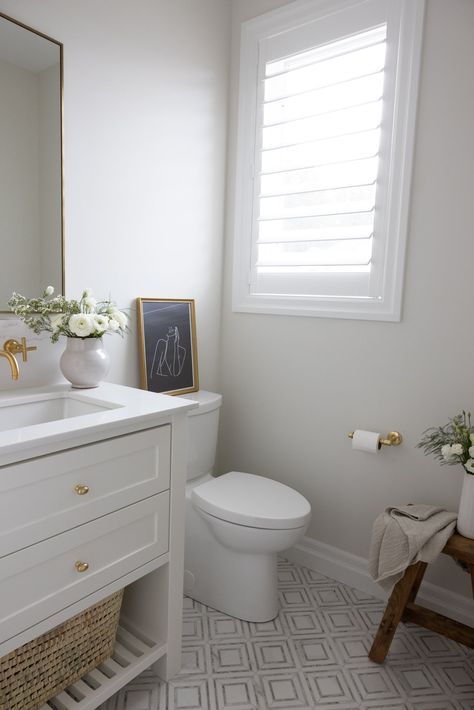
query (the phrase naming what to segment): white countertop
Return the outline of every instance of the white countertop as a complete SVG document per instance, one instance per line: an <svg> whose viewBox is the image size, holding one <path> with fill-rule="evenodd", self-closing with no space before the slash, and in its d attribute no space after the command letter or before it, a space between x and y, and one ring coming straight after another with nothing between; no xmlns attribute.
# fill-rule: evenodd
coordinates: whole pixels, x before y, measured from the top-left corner
<svg viewBox="0 0 474 710"><path fill-rule="evenodd" d="M14 409L7 430L0 429L0 466L34 456L43 455L68 446L78 446L104 438L108 438L151 427L170 420L171 416L184 413L198 406L194 401L110 383L102 383L99 387L88 389L72 389L70 385L56 385L0 392L0 410L19 405L35 403L39 406L47 400L48 405L54 404L50 400L70 399L80 407L81 403L95 406L99 411L56 419L49 421L10 428L15 418Z"/></svg>

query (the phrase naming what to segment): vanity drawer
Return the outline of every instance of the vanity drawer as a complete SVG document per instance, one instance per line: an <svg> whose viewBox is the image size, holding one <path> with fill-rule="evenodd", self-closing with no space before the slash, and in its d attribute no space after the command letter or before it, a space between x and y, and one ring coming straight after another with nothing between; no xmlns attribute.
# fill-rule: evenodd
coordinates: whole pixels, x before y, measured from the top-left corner
<svg viewBox="0 0 474 710"><path fill-rule="evenodd" d="M68 606L168 551L169 521L169 491L160 494L3 558L0 562L0 640L5 641L43 619Z"/></svg>
<svg viewBox="0 0 474 710"><path fill-rule="evenodd" d="M0 557L87 522L168 489L170 484L170 424L159 427L42 457L0 468Z"/></svg>

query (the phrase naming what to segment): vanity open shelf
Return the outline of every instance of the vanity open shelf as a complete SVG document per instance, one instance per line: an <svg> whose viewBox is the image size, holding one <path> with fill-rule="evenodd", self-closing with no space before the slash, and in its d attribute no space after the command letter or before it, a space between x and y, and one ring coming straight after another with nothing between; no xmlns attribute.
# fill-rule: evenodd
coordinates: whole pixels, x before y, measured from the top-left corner
<svg viewBox="0 0 474 710"><path fill-rule="evenodd" d="M126 622L122 622L118 631L113 656L88 673L55 697L39 708L39 710L92 710L109 698L127 683L166 654L168 645L152 639L135 630Z"/></svg>

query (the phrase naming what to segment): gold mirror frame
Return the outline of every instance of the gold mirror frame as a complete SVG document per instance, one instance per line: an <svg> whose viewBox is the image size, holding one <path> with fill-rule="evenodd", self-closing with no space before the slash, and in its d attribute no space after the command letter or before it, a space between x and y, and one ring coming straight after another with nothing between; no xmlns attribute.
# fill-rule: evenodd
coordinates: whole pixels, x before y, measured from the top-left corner
<svg viewBox="0 0 474 710"><path fill-rule="evenodd" d="M60 223L61 229L60 238L61 260L61 293L65 295L65 246L64 205L64 76L63 53L63 43L5 14L0 11L0 18L4 19L57 45L59 49L60 57L60 174L61 178L60 211ZM0 310L0 314L12 314L11 310Z"/></svg>

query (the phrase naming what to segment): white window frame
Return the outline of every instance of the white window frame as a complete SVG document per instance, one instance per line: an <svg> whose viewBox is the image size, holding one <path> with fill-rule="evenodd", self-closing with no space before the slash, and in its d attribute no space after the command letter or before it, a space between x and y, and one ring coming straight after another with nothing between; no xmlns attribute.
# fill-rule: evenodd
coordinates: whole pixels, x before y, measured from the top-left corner
<svg viewBox="0 0 474 710"><path fill-rule="evenodd" d="M243 23L241 35L238 127L236 165L233 271L233 312L296 315L390 321L400 321L414 145L424 10L424 0L298 0L281 8ZM254 167L257 133L259 85L258 74L262 42L281 33L325 19L338 23L338 13L351 12L368 20L365 29L371 27L372 17L380 18L381 8L387 23L387 47L386 82L392 130L390 136L382 131L383 154L390 156L383 168L383 181L387 188L383 195L383 212L379 217L378 239L383 238L384 256L378 270L381 287L376 296L360 298L252 294L250 289L253 246L255 190Z"/></svg>

